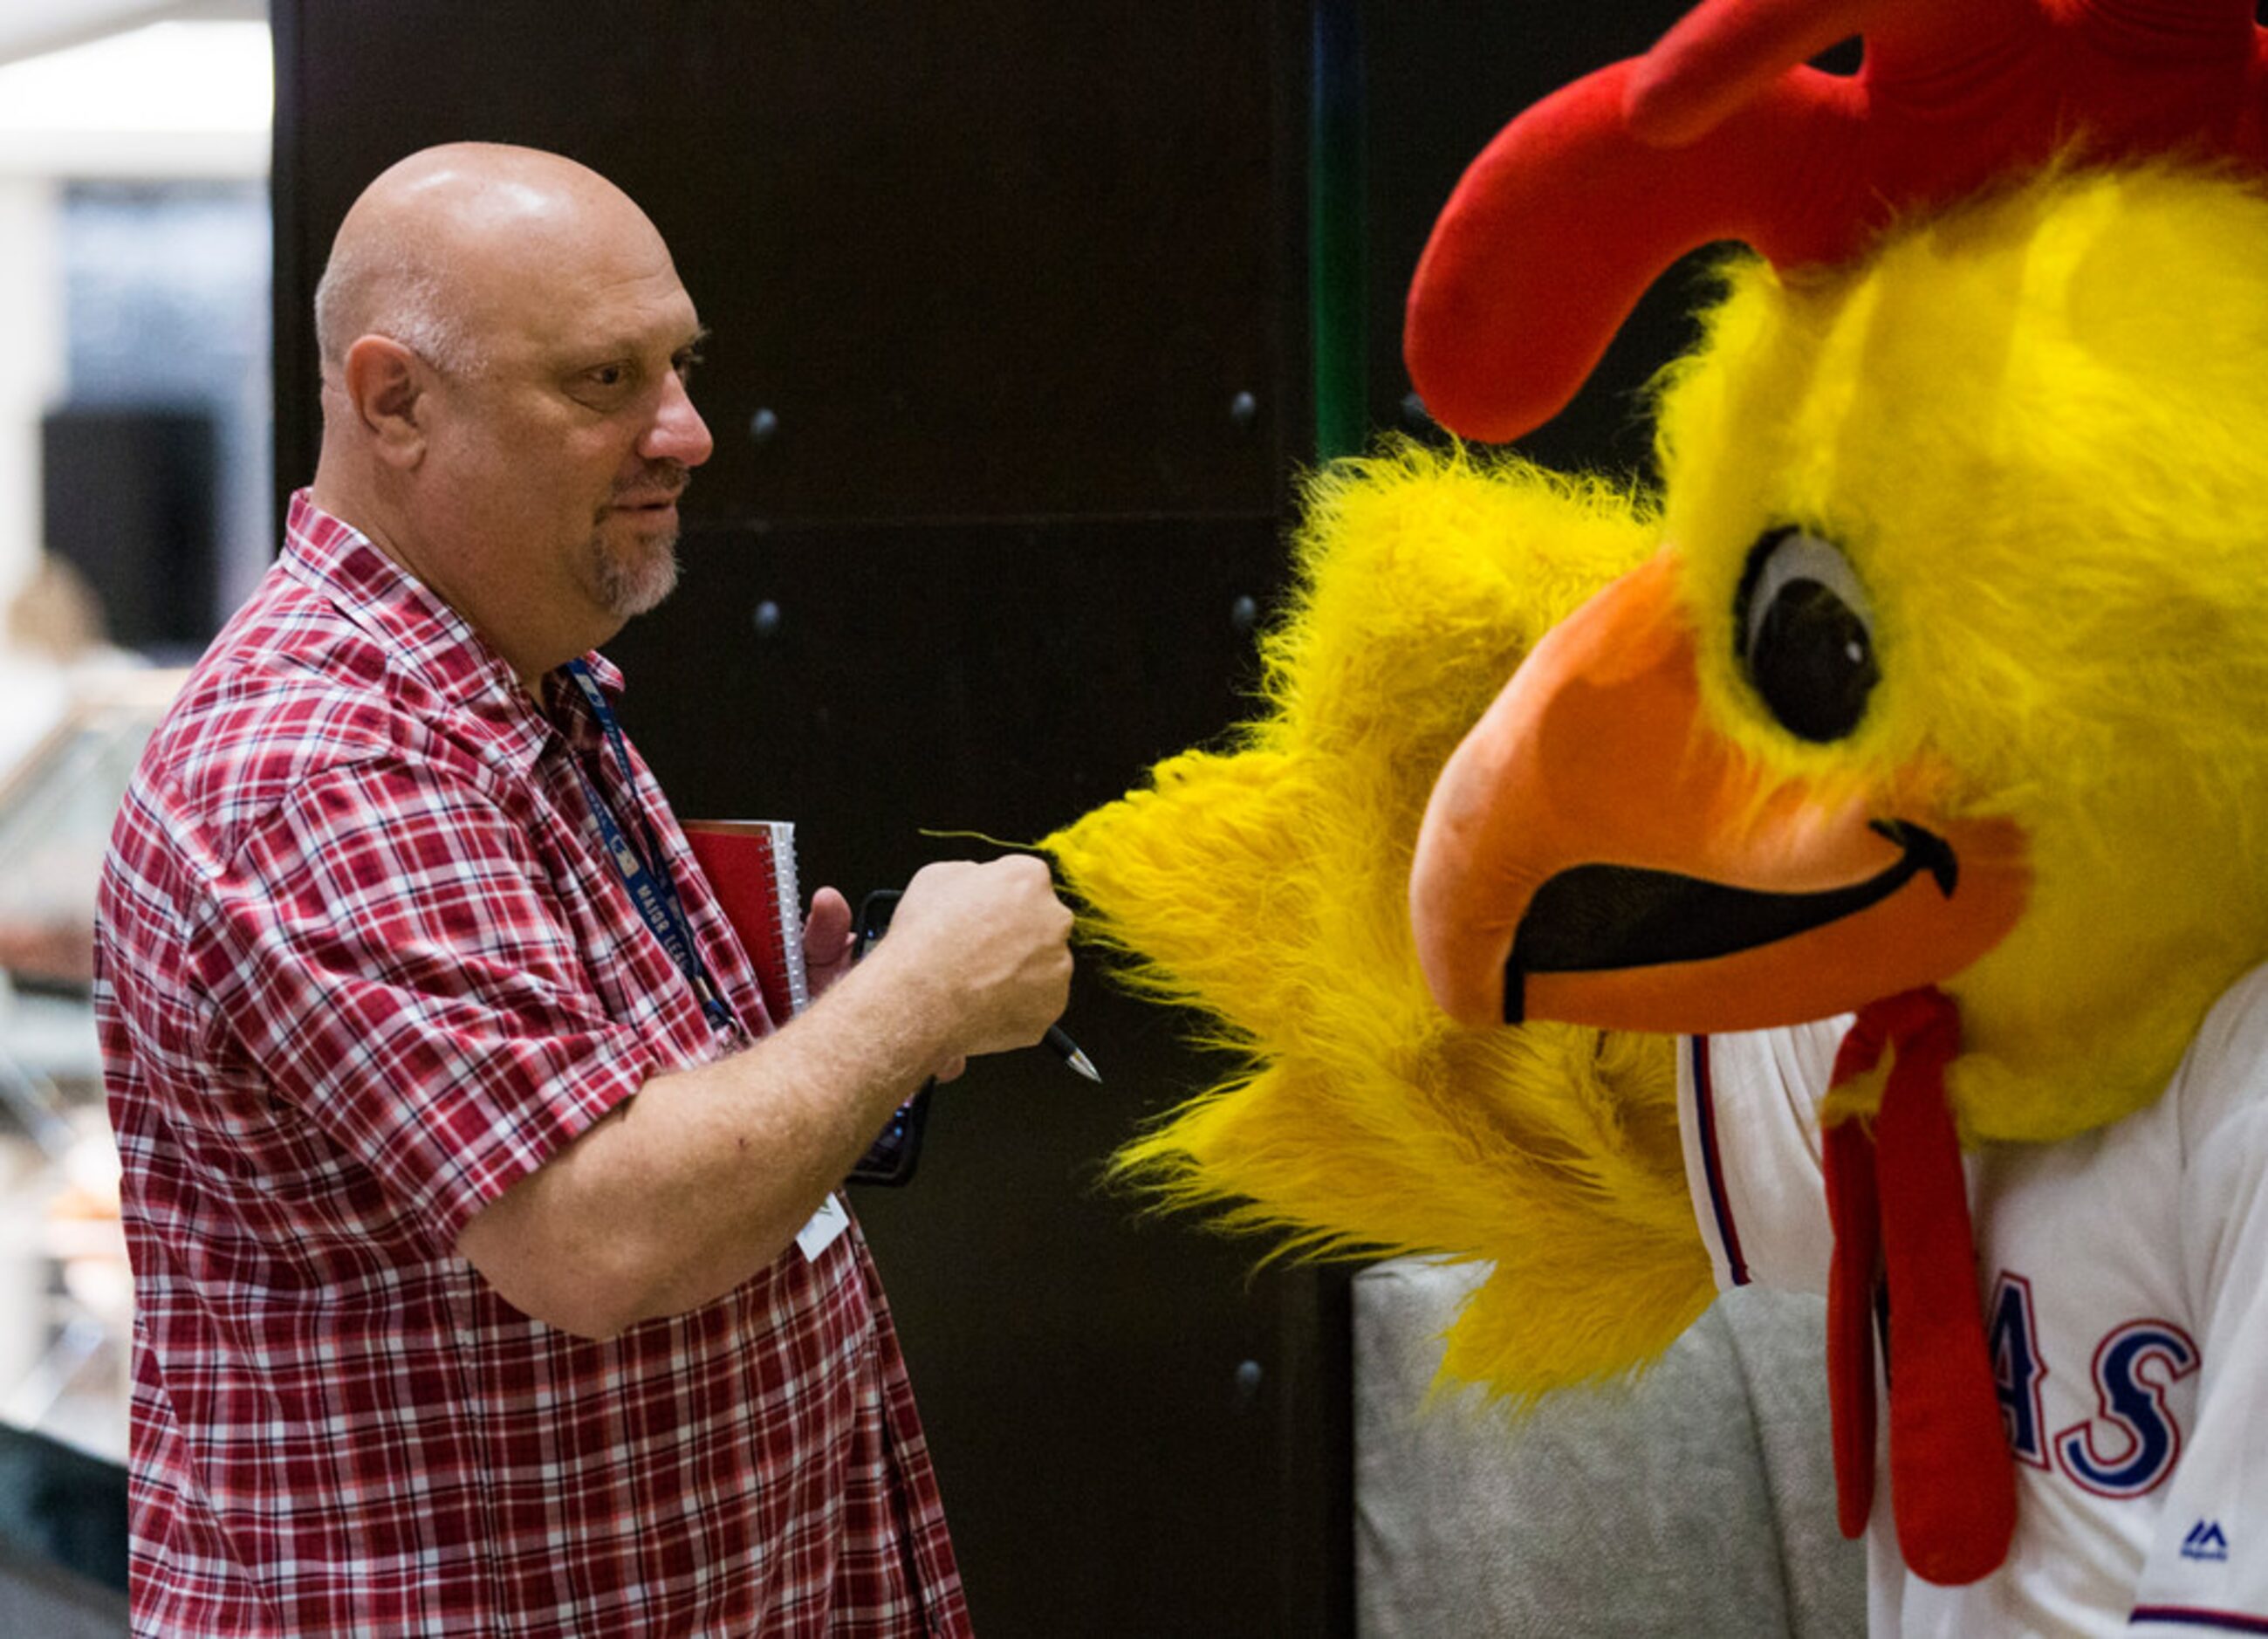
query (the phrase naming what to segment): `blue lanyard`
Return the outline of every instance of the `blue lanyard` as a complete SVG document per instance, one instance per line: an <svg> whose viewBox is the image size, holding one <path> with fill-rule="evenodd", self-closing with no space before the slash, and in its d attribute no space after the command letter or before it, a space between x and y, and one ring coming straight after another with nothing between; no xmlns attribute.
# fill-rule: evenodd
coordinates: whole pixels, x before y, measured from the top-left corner
<svg viewBox="0 0 2268 1639"><path fill-rule="evenodd" d="M605 849L640 915L688 980L711 1023L719 1030L734 1030L738 1023L702 961L688 915L672 877L660 867L664 853L642 808L636 815L647 847L643 853L629 841L611 808L576 757L569 757L585 790ZM578 659L566 666L608 741L628 790L635 793L636 777L619 725L585 662Z"/></svg>

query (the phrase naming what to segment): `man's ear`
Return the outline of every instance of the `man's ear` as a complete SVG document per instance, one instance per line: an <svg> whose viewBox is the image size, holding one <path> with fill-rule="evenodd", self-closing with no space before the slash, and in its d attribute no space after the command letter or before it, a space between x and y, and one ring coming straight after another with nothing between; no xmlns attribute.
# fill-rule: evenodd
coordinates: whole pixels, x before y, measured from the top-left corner
<svg viewBox="0 0 2268 1639"><path fill-rule="evenodd" d="M431 369L418 355L401 343L384 336L364 335L350 345L344 359L343 388L356 417L372 433L379 457L395 466L414 466L422 456L427 438L427 392L431 381Z"/></svg>

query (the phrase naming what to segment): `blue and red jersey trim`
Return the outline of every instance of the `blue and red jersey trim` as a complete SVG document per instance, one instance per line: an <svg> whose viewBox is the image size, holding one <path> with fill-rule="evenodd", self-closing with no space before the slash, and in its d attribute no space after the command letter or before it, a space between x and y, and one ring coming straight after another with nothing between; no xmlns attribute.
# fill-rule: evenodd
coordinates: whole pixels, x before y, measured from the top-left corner
<svg viewBox="0 0 2268 1639"><path fill-rule="evenodd" d="M2130 1615L2129 1623L2155 1622L2244 1634L2268 1635L2268 1617L2190 1607L2147 1606L2136 1607Z"/></svg>
<svg viewBox="0 0 2268 1639"><path fill-rule="evenodd" d="M1707 1036L1697 1035L1689 1039L1698 1136L1705 1182L1720 1246L1725 1253L1730 1281L1739 1287L1751 1282L1724 1180L1718 1133Z"/></svg>

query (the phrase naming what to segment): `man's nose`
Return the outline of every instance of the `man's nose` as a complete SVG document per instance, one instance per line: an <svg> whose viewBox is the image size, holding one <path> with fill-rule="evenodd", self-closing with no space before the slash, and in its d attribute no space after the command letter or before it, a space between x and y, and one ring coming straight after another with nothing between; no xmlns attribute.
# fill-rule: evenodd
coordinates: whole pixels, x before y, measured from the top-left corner
<svg viewBox="0 0 2268 1639"><path fill-rule="evenodd" d="M703 463L713 451L713 439L702 417L693 404L684 382L673 373L665 383L661 400L637 450L648 461L674 461L689 469Z"/></svg>

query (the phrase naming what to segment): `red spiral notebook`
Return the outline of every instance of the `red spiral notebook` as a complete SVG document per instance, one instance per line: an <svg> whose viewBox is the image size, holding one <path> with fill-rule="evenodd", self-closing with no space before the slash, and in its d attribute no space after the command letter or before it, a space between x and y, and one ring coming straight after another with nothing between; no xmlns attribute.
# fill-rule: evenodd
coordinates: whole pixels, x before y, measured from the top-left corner
<svg viewBox="0 0 2268 1639"><path fill-rule="evenodd" d="M768 1014L775 1026L784 1025L809 1003L793 825L784 821L692 821L682 824L696 861L752 963ZM926 1100L918 1093L901 1106L848 1178L852 1183L903 1185L911 1179L923 1128ZM848 1220L831 1196L799 1239L807 1257L816 1258ZM871 903L895 902L894 894L870 896Z"/></svg>
<svg viewBox="0 0 2268 1639"><path fill-rule="evenodd" d="M802 923L792 822L770 820L690 821L682 825L696 860L754 966L767 1012L775 1026L782 1025L807 1005L809 994L802 939Z"/></svg>

